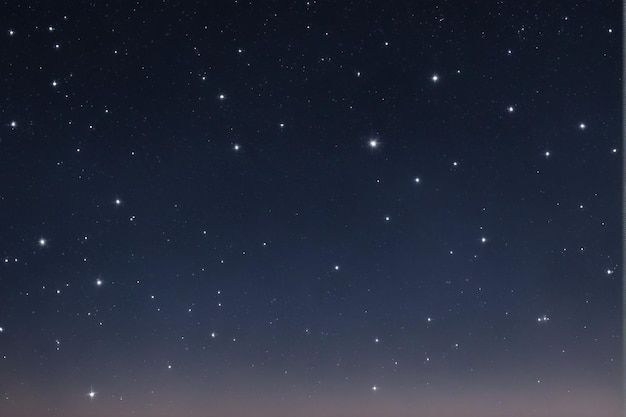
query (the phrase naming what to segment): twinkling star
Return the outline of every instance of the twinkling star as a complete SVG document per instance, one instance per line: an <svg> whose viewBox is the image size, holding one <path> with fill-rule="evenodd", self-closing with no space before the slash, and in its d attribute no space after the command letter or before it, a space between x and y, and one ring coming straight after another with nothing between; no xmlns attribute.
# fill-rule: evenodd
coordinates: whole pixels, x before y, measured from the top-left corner
<svg viewBox="0 0 626 417"><path fill-rule="evenodd" d="M372 148L373 149L378 147L379 145L379 143L377 139L370 139L368 145L369 143L370 148Z"/></svg>
<svg viewBox="0 0 626 417"><path fill-rule="evenodd" d="M431 79L435 84L438 80L439 82L439 76L437 74L433 74L435 75L432 75Z"/></svg>
<svg viewBox="0 0 626 417"><path fill-rule="evenodd" d="M586 129L586 124L584 123L580 123L579 125L579 129L582 130Z"/></svg>
<svg viewBox="0 0 626 417"><path fill-rule="evenodd" d="M234 144L233 149L233 150L238 151L240 150L240 145L238 144Z"/></svg>
<svg viewBox="0 0 626 417"><path fill-rule="evenodd" d="M41 247L45 247L47 244L47 240L44 238L40 238L38 241L38 245Z"/></svg>
<svg viewBox="0 0 626 417"><path fill-rule="evenodd" d="M508 108L507 106L507 112L512 113L514 112L514 108L513 106L509 106Z"/></svg>

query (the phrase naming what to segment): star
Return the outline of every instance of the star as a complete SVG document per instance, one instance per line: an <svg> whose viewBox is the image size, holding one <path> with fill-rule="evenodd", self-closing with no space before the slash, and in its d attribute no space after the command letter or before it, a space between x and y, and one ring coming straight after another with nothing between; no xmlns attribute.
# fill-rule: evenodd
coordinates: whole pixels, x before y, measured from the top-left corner
<svg viewBox="0 0 626 417"><path fill-rule="evenodd" d="M507 106L507 111L510 113L514 112L514 108L513 106L509 106L508 108Z"/></svg>
<svg viewBox="0 0 626 417"><path fill-rule="evenodd" d="M338 270L337 271L340 269L339 265L335 265L334 268L334 270Z"/></svg>
<svg viewBox="0 0 626 417"><path fill-rule="evenodd" d="M11 121L10 123L10 127L14 129L17 127L17 122L15 121Z"/></svg>
<svg viewBox="0 0 626 417"><path fill-rule="evenodd" d="M544 155L546 158L550 157L551 154L550 151L545 151Z"/></svg>
<svg viewBox="0 0 626 417"><path fill-rule="evenodd" d="M94 399L94 398L96 394L93 390L93 388L91 388L89 393L87 395L91 398L89 399Z"/></svg>
<svg viewBox="0 0 626 417"><path fill-rule="evenodd" d="M226 96L224 94L220 94L219 97L220 100L225 100Z"/></svg>
<svg viewBox="0 0 626 417"><path fill-rule="evenodd" d="M388 216L386 216L385 219L385 221L390 221L390 217Z"/></svg>
<svg viewBox="0 0 626 417"><path fill-rule="evenodd" d="M378 387L376 386L372 386L372 391L377 391L378 389Z"/></svg>
<svg viewBox="0 0 626 417"><path fill-rule="evenodd" d="M233 149L233 150L238 151L240 150L240 145L238 144L234 144Z"/></svg>
<svg viewBox="0 0 626 417"><path fill-rule="evenodd" d="M0 333L3 333L4 331L3 327L0 327Z"/></svg>
<svg viewBox="0 0 626 417"><path fill-rule="evenodd" d="M53 87L56 87L58 84L56 80L53 80L51 84Z"/></svg>
<svg viewBox="0 0 626 417"><path fill-rule="evenodd" d="M9 36L13 36L15 35L15 31L11 29L9 29L8 32Z"/></svg>
<svg viewBox="0 0 626 417"><path fill-rule="evenodd" d="M38 241L38 245L41 247L45 247L47 244L47 240L44 238L40 238Z"/></svg>
<svg viewBox="0 0 626 417"><path fill-rule="evenodd" d="M122 204L122 200L118 198L117 197L114 201L114 203L116 206L120 206Z"/></svg>
<svg viewBox="0 0 626 417"><path fill-rule="evenodd" d="M485 243L487 242L487 238L485 237L481 237L481 243Z"/></svg>
<svg viewBox="0 0 626 417"><path fill-rule="evenodd" d="M432 82L436 83L439 79L439 76L437 74L433 74L431 78Z"/></svg>
<svg viewBox="0 0 626 417"><path fill-rule="evenodd" d="M421 181L419 177L417 177L414 179L415 183L420 183Z"/></svg>
<svg viewBox="0 0 626 417"><path fill-rule="evenodd" d="M369 143L370 148L374 149L378 147L379 145L379 143L377 139L370 139Z"/></svg>
<svg viewBox="0 0 626 417"><path fill-rule="evenodd" d="M586 124L584 123L580 123L579 125L579 129L582 130L586 129Z"/></svg>
<svg viewBox="0 0 626 417"><path fill-rule="evenodd" d="M96 286L102 286L103 282L99 277L96 281Z"/></svg>

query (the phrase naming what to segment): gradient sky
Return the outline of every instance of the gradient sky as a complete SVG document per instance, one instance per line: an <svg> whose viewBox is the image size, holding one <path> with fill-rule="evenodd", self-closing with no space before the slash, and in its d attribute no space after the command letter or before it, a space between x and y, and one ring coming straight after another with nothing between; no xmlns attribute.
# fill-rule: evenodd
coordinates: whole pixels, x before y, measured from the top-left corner
<svg viewBox="0 0 626 417"><path fill-rule="evenodd" d="M441 1L339 2L291 1L117 1L108 2L3 2L0 13L0 416L58 417L453 417L616 417L622 414L621 245L621 3L616 1L550 2Z"/></svg>

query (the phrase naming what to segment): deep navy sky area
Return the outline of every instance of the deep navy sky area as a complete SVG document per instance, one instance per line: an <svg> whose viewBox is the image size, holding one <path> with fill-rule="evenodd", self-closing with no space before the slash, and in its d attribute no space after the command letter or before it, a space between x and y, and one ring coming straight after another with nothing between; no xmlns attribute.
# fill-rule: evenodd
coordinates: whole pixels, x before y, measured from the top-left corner
<svg viewBox="0 0 626 417"><path fill-rule="evenodd" d="M14 0L0 3L0 415L16 417L456 417L618 417L622 409L621 206L622 184L622 41L621 2L429 1L195 1L27 2Z"/></svg>

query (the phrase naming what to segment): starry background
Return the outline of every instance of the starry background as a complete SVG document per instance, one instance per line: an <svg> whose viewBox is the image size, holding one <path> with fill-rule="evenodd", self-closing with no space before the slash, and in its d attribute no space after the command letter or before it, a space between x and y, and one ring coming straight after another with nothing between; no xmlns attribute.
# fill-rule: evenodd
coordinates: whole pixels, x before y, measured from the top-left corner
<svg viewBox="0 0 626 417"><path fill-rule="evenodd" d="M621 2L441 2L192 1L34 2L5 1L0 7L0 414L4 416L183 416L283 417L580 416L614 417L621 414Z"/></svg>

